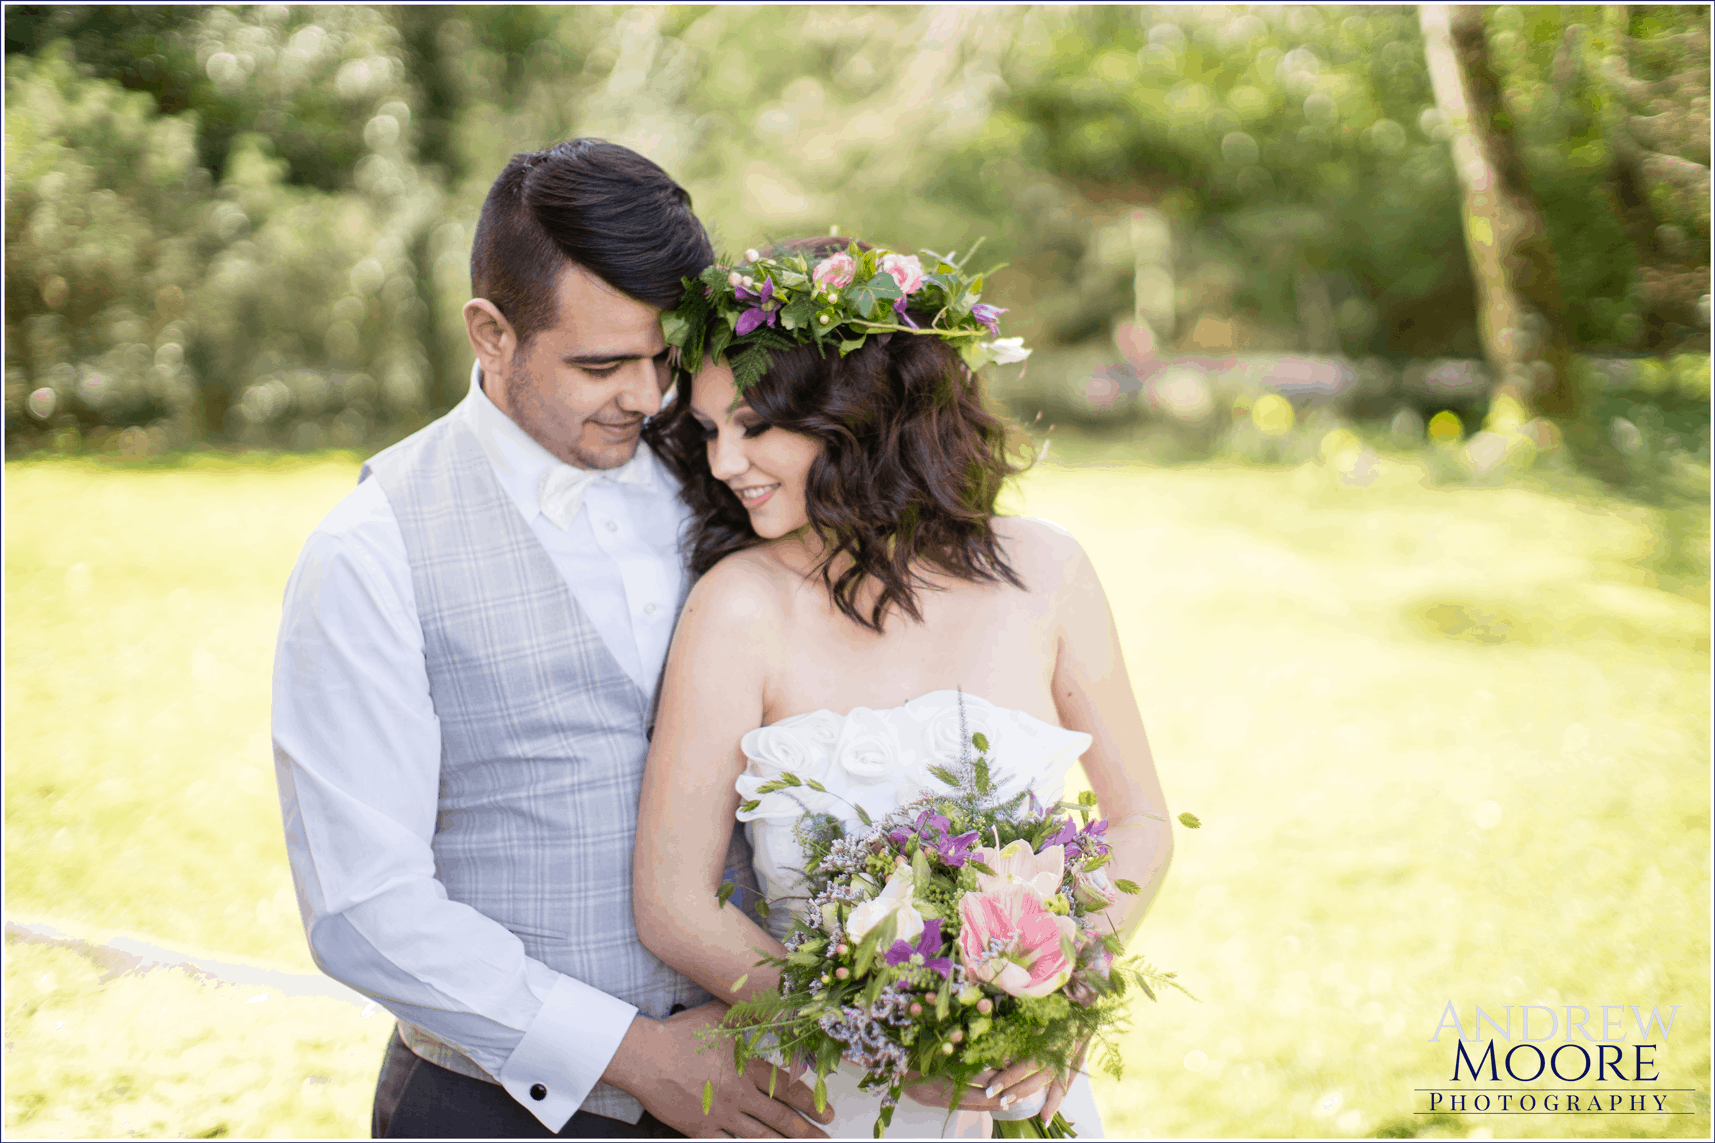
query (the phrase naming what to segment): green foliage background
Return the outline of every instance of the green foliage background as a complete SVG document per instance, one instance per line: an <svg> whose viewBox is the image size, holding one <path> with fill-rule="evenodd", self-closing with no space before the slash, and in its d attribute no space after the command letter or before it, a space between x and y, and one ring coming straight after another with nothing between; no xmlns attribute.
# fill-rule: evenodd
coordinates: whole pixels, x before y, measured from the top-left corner
<svg viewBox="0 0 1715 1143"><path fill-rule="evenodd" d="M989 292L1040 355L1011 393L1025 412L1114 353L1109 331L1132 313L1132 209L1158 210L1173 229L1174 343L1185 347L1203 316L1230 324L1239 349L1334 352L1406 366L1412 359L1479 355L1447 138L1428 86L1414 8L1391 6L1004 7L979 14L942 7L65 7L9 6L6 21L6 444L8 455L44 446L156 452L201 441L300 448L373 446L418 426L461 396L468 359L461 323L471 225L489 182L510 155L580 133L613 137L653 156L693 191L701 215L732 248L834 225L903 248L961 249L980 237L1013 267ZM1602 76L1618 41L1600 8L1499 6L1486 17L1510 116L1557 249L1574 345L1586 354L1707 352L1708 201L1629 175L1614 153L1644 121L1659 153L1707 165L1708 87L1667 82L1708 60L1706 7L1635 6L1621 15L1632 72L1649 88L1629 104ZM1305 291L1326 306L1334 328L1304 340Z"/></svg>

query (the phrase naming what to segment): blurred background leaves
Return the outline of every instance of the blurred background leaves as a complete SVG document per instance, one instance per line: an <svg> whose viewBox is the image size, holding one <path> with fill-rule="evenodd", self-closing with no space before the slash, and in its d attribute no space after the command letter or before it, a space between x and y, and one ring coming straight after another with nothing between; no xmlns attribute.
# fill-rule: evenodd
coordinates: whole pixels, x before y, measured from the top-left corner
<svg viewBox="0 0 1715 1143"><path fill-rule="evenodd" d="M491 179L510 155L580 133L610 137L648 153L688 186L721 244L732 247L835 226L901 247L962 248L984 237L985 255L1012 263L989 291L1039 353L1028 369L996 378L995 389L1019 414L1093 425L1165 421L1177 450L1281 459L1246 436L1257 396L1284 391L1299 416L1328 404L1338 418L1405 430L1452 410L1463 435L1487 418L1494 362L1486 363L1445 115L1432 92L1416 9L1396 6L923 7L141 6L9 6L6 19L6 455L43 448L150 453L197 445L373 448L421 425L461 397L469 361L461 324L472 222ZM1610 391L1666 420L1708 399L1708 8L1504 6L1481 10L1482 37L1501 98L1493 129L1509 134L1547 230L1564 297L1564 327L1593 430L1569 435L1623 476L1615 417L1636 425L1647 451L1707 459L1707 426L1660 432L1605 408Z"/></svg>

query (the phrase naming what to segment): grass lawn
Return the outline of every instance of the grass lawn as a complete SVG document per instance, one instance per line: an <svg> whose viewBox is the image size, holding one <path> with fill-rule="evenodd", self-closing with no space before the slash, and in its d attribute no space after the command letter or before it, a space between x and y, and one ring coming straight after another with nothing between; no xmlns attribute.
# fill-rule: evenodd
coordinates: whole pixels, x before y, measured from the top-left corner
<svg viewBox="0 0 1715 1143"><path fill-rule="evenodd" d="M1069 527L1090 549L1111 597L1172 810L1197 812L1205 828L1180 832L1173 872L1136 946L1200 996L1139 1003L1122 1081L1097 1081L1110 1135L1708 1136L1710 899L1708 514L1692 528L1616 498L1526 487L1428 489L1410 465L1389 461L1367 489L1328 484L1318 471L1209 466L1149 469L1070 463L1042 465L1025 479L1014 507ZM6 465L5 907L95 941L122 930L177 949L309 971L285 862L267 736L269 670L282 587L304 536L355 480L355 458L322 456L129 468L75 459ZM388 1023L342 1003L202 985L173 970L108 979L75 952L7 943L4 1127L8 1136L147 1135L366 1136L373 1078ZM1472 1032L1475 1007L1576 1006L1629 1005L1679 1009L1654 1058L1670 1107L1693 1115L1414 1116L1452 1073L1452 1031L1431 1042L1449 1001ZM1627 1009L1625 1049L1639 1041Z"/></svg>

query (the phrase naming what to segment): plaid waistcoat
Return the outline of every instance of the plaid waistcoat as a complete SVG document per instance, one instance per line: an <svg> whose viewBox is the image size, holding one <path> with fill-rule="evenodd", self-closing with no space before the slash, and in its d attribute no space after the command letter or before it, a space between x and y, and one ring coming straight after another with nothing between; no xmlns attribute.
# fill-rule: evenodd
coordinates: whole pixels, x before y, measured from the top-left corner
<svg viewBox="0 0 1715 1143"><path fill-rule="evenodd" d="M467 904L517 934L530 957L661 1018L677 1003L692 1007L710 999L705 991L649 953L634 930L631 870L650 709L647 697L617 663L497 478L475 435L455 419L444 418L371 459L364 469L380 480L403 533L424 640L430 690L442 737L438 816L433 848L437 875L450 899ZM494 1081L454 1046L402 1020L401 1037L421 1057L464 1074ZM636 1123L643 1107L620 1089L598 1083L580 1109Z"/></svg>

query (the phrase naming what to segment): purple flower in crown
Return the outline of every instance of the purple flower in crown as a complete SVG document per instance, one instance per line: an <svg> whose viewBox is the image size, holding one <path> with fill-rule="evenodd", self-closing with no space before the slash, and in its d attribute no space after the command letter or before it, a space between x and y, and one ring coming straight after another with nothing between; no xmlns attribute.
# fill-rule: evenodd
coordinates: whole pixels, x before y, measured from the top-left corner
<svg viewBox="0 0 1715 1143"><path fill-rule="evenodd" d="M906 305L907 299L902 297L896 300L893 307L900 320L913 329L920 329L921 327L907 312Z"/></svg>
<svg viewBox="0 0 1715 1143"><path fill-rule="evenodd" d="M771 327L777 325L776 304L770 304L775 286L771 278L765 278L761 293L754 293L741 284L735 286L735 296L742 301L756 301L756 305L742 313L736 322L735 335L743 337L765 323Z"/></svg>
<svg viewBox="0 0 1715 1143"><path fill-rule="evenodd" d="M992 336L999 337L999 332L998 316L1009 311L1005 308L997 307L981 303L972 306L971 315L980 323L989 329Z"/></svg>
<svg viewBox="0 0 1715 1143"><path fill-rule="evenodd" d="M941 920L934 918L924 920L924 927L915 947L903 940L896 940L885 955L885 963L895 967L905 964L931 969L946 977L951 977L952 960L938 955L944 946L941 931Z"/></svg>

